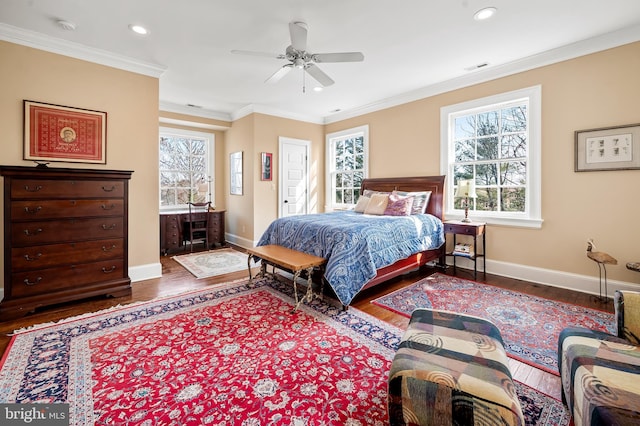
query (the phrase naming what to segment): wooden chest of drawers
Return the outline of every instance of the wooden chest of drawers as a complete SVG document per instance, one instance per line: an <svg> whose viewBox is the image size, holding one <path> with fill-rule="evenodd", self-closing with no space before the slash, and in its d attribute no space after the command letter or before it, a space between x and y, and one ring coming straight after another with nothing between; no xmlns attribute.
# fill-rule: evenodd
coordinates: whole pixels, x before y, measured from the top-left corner
<svg viewBox="0 0 640 426"><path fill-rule="evenodd" d="M4 176L4 298L0 304L0 320L15 318L39 307L99 295L123 296L132 293L128 273L128 183L132 172L126 171L0 166L0 175Z"/></svg>

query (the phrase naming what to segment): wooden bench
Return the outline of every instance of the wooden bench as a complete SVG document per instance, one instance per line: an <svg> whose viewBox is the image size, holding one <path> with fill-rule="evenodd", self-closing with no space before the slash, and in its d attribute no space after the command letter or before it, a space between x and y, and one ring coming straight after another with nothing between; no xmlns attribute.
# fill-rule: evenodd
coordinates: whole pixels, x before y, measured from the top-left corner
<svg viewBox="0 0 640 426"><path fill-rule="evenodd" d="M320 268L327 260L323 258L277 245L265 245L247 249L248 259L249 278L252 282L251 269L251 262L252 256L261 260L261 269L255 278L266 276L267 272L266 268L268 264L278 268L294 273L293 279L294 293L296 305L293 310L294 313L305 299L310 302L313 298L312 283L312 273L315 268ZM306 294L300 299L298 299L297 286L297 280L302 271L306 271L308 280ZM322 294L322 287L321 289L319 298Z"/></svg>

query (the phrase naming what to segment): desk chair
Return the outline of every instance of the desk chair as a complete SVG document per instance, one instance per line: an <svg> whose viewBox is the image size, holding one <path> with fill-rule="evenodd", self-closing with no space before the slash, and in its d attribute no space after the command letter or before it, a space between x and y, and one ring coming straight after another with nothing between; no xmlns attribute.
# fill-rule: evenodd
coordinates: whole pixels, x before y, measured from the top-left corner
<svg viewBox="0 0 640 426"><path fill-rule="evenodd" d="M207 250L209 248L208 237L208 225L209 213L211 202L200 202L198 203L188 203L189 207L189 212L187 220L184 226L188 228L185 233L189 235L190 246L190 250L192 253L194 243L202 242Z"/></svg>

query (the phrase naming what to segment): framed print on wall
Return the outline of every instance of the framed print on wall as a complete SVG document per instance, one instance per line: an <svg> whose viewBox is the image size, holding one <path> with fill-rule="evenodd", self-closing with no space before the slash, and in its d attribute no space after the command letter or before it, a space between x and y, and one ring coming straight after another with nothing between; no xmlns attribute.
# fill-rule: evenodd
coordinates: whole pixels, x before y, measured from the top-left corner
<svg viewBox="0 0 640 426"><path fill-rule="evenodd" d="M575 131L575 171L595 171L640 169L640 124Z"/></svg>
<svg viewBox="0 0 640 426"><path fill-rule="evenodd" d="M24 100L24 159L38 161L54 161L88 163L106 164L106 127L107 113L103 112Z"/></svg>
<svg viewBox="0 0 640 426"><path fill-rule="evenodd" d="M261 181L272 181L272 153L262 152L261 155Z"/></svg>
<svg viewBox="0 0 640 426"><path fill-rule="evenodd" d="M230 195L243 195L243 152L239 151L230 154Z"/></svg>

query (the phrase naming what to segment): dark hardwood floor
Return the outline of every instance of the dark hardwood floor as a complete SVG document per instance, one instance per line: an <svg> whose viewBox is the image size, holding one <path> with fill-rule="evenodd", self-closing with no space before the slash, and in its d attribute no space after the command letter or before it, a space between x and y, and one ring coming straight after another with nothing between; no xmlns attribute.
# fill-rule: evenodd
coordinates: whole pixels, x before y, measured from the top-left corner
<svg viewBox="0 0 640 426"><path fill-rule="evenodd" d="M69 317L135 302L150 300L157 297L177 294L190 290L204 288L210 285L248 277L247 270L205 279L197 279L169 256L161 256L161 260L163 277L159 278L133 283L131 297L109 298L99 297L42 308L21 318L0 323L0 353L4 353L10 342L11 331L33 325L56 321ZM477 281L538 296L606 311L613 312L613 305L611 301L606 304L600 303L588 294L551 287L489 274L478 273ZM366 290L355 298L351 306L401 328L406 328L409 319L369 303L375 298L411 284L432 273L436 270L425 267L425 270L413 272L392 280L384 285ZM558 377L510 358L510 368L515 379L555 398L560 399L560 381ZM473 279L473 272L458 267L455 275L462 278ZM448 268L445 273L454 275L452 268Z"/></svg>

